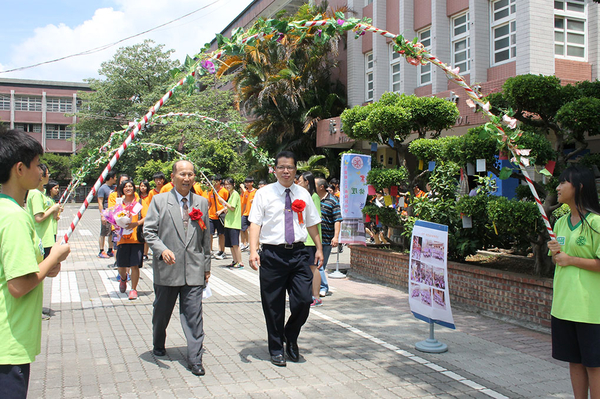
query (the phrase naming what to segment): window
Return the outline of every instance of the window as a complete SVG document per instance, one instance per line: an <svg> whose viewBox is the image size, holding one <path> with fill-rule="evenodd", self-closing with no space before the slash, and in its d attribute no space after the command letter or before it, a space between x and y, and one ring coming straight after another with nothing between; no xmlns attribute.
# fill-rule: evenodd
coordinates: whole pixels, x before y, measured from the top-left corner
<svg viewBox="0 0 600 399"><path fill-rule="evenodd" d="M54 125L48 124L50 125L46 125L46 139L70 139L72 134L71 126L65 125Z"/></svg>
<svg viewBox="0 0 600 399"><path fill-rule="evenodd" d="M373 101L374 97L374 61L373 54L374 53L370 52L365 55L365 75L366 73L365 80L366 85L365 96L365 101Z"/></svg>
<svg viewBox="0 0 600 399"><path fill-rule="evenodd" d="M555 55L562 58L568 58L581 60L586 58L586 25L585 0L568 0L566 1L554 1L554 15Z"/></svg>
<svg viewBox="0 0 600 399"><path fill-rule="evenodd" d="M431 63L427 63L426 65L418 65L419 86L430 84L432 79L431 72ZM420 44L421 42L426 49L429 53L431 50L431 29L427 27L427 29L419 32L418 35Z"/></svg>
<svg viewBox="0 0 600 399"><path fill-rule="evenodd" d="M500 64L514 60L516 56L516 0L500 0L492 2L492 19L491 23L492 49L492 64Z"/></svg>
<svg viewBox="0 0 600 399"><path fill-rule="evenodd" d="M452 64L453 68L459 67L461 74L470 72L470 28L469 13L467 13L452 19Z"/></svg>
<svg viewBox="0 0 600 399"><path fill-rule="evenodd" d="M402 55L395 51L392 43L390 46L390 92L400 93L400 67L402 59Z"/></svg>
<svg viewBox="0 0 600 399"><path fill-rule="evenodd" d="M10 111L10 95L0 95L0 110Z"/></svg>
<svg viewBox="0 0 600 399"><path fill-rule="evenodd" d="M25 132L36 133L41 133L42 131L42 125L40 124L17 124L16 122L15 127L16 130L21 130Z"/></svg>
<svg viewBox="0 0 600 399"><path fill-rule="evenodd" d="M68 113L72 112L72 98L47 98L46 102L47 106L47 112L51 112Z"/></svg>
<svg viewBox="0 0 600 399"><path fill-rule="evenodd" d="M15 96L15 111L33 111L42 112L42 97L37 97Z"/></svg>

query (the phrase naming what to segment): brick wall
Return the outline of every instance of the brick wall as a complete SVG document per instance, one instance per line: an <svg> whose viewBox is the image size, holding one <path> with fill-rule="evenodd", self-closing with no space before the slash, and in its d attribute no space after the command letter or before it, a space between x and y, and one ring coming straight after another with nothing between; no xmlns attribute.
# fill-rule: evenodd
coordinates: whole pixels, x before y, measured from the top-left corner
<svg viewBox="0 0 600 399"><path fill-rule="evenodd" d="M452 262L448 262L448 273L451 303L456 303L474 309L493 313L497 315L546 327L550 327L550 314L552 298L552 280L547 278L537 278L521 274L506 272L475 266ZM392 251L370 247L356 246L351 246L351 275L377 281L397 287L408 288L408 255Z"/></svg>
<svg viewBox="0 0 600 399"><path fill-rule="evenodd" d="M573 83L586 80L592 80L592 66L590 63L584 62L560 59L555 59L555 66L556 76L560 79L562 84Z"/></svg>

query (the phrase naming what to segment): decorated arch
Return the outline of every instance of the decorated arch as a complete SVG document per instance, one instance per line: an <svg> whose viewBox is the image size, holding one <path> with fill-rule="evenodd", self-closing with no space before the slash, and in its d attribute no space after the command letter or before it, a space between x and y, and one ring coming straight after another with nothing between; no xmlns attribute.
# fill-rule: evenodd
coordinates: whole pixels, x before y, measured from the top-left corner
<svg viewBox="0 0 600 399"><path fill-rule="evenodd" d="M550 236L555 237L538 195L525 167L530 165L530 151L519 147L514 140L522 134L509 110L501 117L491 114L489 102L484 102L480 94L471 88L462 77L458 68L453 69L430 53L415 37L411 42L398 34L394 34L371 25L370 19L347 18L342 12L337 12L334 17L316 16L314 20L287 21L279 19L259 20L248 30L236 29L230 39L217 34L218 49L211 52L208 44L194 57L187 57L181 70L174 71L180 80L139 120L131 123L128 128L111 134L106 148L110 148L113 140L117 137L125 137L124 142L111 155L107 165L87 196L72 222L63 239L67 242L89 204L111 169L144 128L155 121L172 116L187 117L192 115L177 114L157 115L158 110L175 94L183 91L186 87L192 90L197 77L216 73L219 64L224 64L225 59L241 54L246 46L251 46L260 41L268 41L276 45L286 38L300 40L312 40L316 43L339 39L343 34L353 32L356 39L367 33L381 35L394 41L394 50L403 56L408 63L415 65L431 63L442 70L448 78L460 86L469 98L466 103L473 108L480 107L483 113L489 120L485 125L485 132L497 140L500 145L513 156L512 161L519 166L532 192ZM241 139L247 142L260 155L260 150L251 139L239 132ZM193 116L211 123L221 122L199 115ZM107 158L101 155L94 159L98 164ZM83 170L74 176L74 180L84 172ZM500 173L509 173L511 169L507 168ZM268 158L261 159L268 164ZM104 145L100 150L103 154ZM76 183L71 182L70 188Z"/></svg>

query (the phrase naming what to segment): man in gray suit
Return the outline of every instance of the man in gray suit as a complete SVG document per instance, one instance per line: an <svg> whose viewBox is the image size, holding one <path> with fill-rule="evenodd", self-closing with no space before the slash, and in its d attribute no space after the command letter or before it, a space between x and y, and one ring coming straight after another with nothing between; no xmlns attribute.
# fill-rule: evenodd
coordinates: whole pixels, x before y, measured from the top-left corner
<svg viewBox="0 0 600 399"><path fill-rule="evenodd" d="M211 257L210 244L211 237L206 227L209 223L208 212L208 200L192 192L195 175L193 164L187 161L179 160L173 166L171 177L174 187L171 191L153 197L144 222L144 236L153 253L154 286L155 296L152 322L153 326L153 352L155 356L165 356L166 331L177 297L179 297L180 317L187 344L187 354L189 367L194 375L204 375L205 371L202 364L202 350L204 337L202 311L202 292L210 276Z"/></svg>

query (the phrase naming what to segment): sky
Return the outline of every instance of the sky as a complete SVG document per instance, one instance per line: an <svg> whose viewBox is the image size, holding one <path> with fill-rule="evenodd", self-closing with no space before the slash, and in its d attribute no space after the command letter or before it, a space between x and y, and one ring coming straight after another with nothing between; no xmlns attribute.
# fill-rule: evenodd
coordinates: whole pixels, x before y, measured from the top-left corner
<svg viewBox="0 0 600 399"><path fill-rule="evenodd" d="M186 55L195 55L204 44L209 42L231 22L253 0L98 0L92 1L70 0L31 0L9 1L2 0L0 7L3 18L0 34L0 78L12 78L57 81L82 82L85 78L100 78L97 72L102 62L111 59L118 48L130 46L151 38L158 44L165 44L164 50L171 49L176 50L171 58L183 61ZM67 56L109 44L152 28L180 17L208 5L200 11L166 26L120 43L105 50L19 71L2 73L7 70L26 66Z"/></svg>

